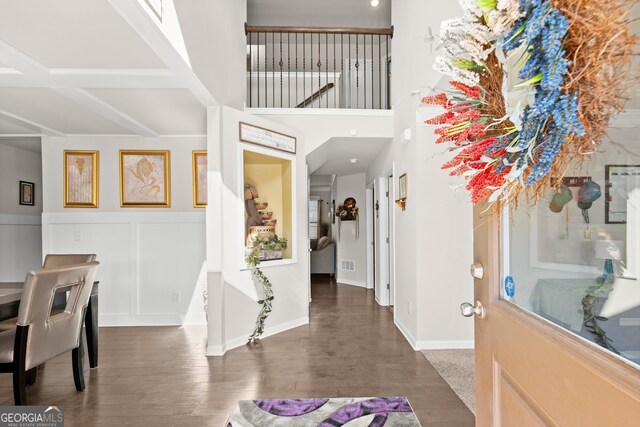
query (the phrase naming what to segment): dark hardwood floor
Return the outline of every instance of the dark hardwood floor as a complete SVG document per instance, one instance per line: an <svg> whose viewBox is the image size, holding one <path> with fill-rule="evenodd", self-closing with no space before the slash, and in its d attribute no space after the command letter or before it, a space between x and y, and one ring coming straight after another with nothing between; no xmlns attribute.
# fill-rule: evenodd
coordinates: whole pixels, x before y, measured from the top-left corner
<svg viewBox="0 0 640 427"><path fill-rule="evenodd" d="M100 328L100 366L90 371L85 358L86 391L79 393L74 390L70 352L50 362L40 370L37 383L26 390L29 404L64 405L66 426L222 426L238 400L263 398L341 397L406 395L423 426L474 426L474 417L421 354L413 350L393 324L392 313L374 303L372 291L345 285L337 285L324 278L314 280L312 291L311 324L263 340L260 344L231 350L223 357L205 357L206 331L204 327L162 327ZM11 374L1 374L0 379L0 398L4 405L12 404ZM276 296L273 309L278 310Z"/></svg>

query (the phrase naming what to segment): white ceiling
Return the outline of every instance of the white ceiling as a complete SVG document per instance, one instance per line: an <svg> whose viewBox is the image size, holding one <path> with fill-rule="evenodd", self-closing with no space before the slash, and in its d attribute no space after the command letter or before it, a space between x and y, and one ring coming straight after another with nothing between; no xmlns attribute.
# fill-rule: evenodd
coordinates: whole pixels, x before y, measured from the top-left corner
<svg viewBox="0 0 640 427"><path fill-rule="evenodd" d="M161 136L166 135L206 135L206 106L215 104L213 98L159 27L138 0L58 0L54 1L26 0L14 1L0 0L0 136L22 137L59 136L81 134Z"/></svg>
<svg viewBox="0 0 640 427"><path fill-rule="evenodd" d="M365 27L382 28L391 26L391 0L380 0L378 7L372 7L369 0L247 0L247 20L250 25L302 26L351 27Z"/></svg>
<svg viewBox="0 0 640 427"><path fill-rule="evenodd" d="M316 175L333 175L342 176L366 172L373 161L391 142L391 138L358 138L343 137L339 138L332 138L306 156L309 167L309 173ZM350 159L357 159L357 163L354 164L350 163Z"/></svg>

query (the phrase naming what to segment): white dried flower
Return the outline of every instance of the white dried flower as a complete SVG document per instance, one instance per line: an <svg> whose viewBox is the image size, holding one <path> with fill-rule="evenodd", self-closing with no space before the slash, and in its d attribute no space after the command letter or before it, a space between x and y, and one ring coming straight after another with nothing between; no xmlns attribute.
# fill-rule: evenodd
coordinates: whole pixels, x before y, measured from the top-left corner
<svg viewBox="0 0 640 427"><path fill-rule="evenodd" d="M478 74L472 70L460 68L454 65L451 58L441 56L436 58L434 65L435 70L443 74L451 76L454 80L459 81L470 86L476 86L479 84L480 78Z"/></svg>

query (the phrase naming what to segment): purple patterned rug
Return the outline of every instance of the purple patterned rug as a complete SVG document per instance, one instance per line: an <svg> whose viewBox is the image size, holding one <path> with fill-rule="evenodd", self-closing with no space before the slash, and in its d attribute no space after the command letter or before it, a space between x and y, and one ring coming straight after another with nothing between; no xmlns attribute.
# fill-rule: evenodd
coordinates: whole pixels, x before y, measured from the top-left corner
<svg viewBox="0 0 640 427"><path fill-rule="evenodd" d="M248 400L240 401L229 419L227 427L363 427L420 427L420 423L413 412L406 397L375 397L371 398L296 399L272 400Z"/></svg>

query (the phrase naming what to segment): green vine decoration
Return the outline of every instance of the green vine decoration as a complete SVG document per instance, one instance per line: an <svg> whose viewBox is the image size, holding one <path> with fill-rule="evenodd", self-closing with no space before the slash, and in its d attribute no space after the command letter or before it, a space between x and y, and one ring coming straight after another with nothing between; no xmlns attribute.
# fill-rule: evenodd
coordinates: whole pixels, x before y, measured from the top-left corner
<svg viewBox="0 0 640 427"><path fill-rule="evenodd" d="M254 246L246 259L251 269L251 273L260 283L265 297L257 302L263 306L256 320L256 326L249 338L249 342L254 342L258 341L264 332L264 323L271 312L271 306L273 299L273 287L267 276L260 269L260 246Z"/></svg>
<svg viewBox="0 0 640 427"><path fill-rule="evenodd" d="M587 293L582 301L583 313L584 317L583 324L585 328L594 335L595 343L616 354L620 354L618 350L611 344L612 340L606 336L606 331L601 328L598 322L608 320L606 317L598 316L593 312L595 304L599 297L607 296L613 288L613 280L609 280L605 277L601 277L597 279L597 283L587 289Z"/></svg>

